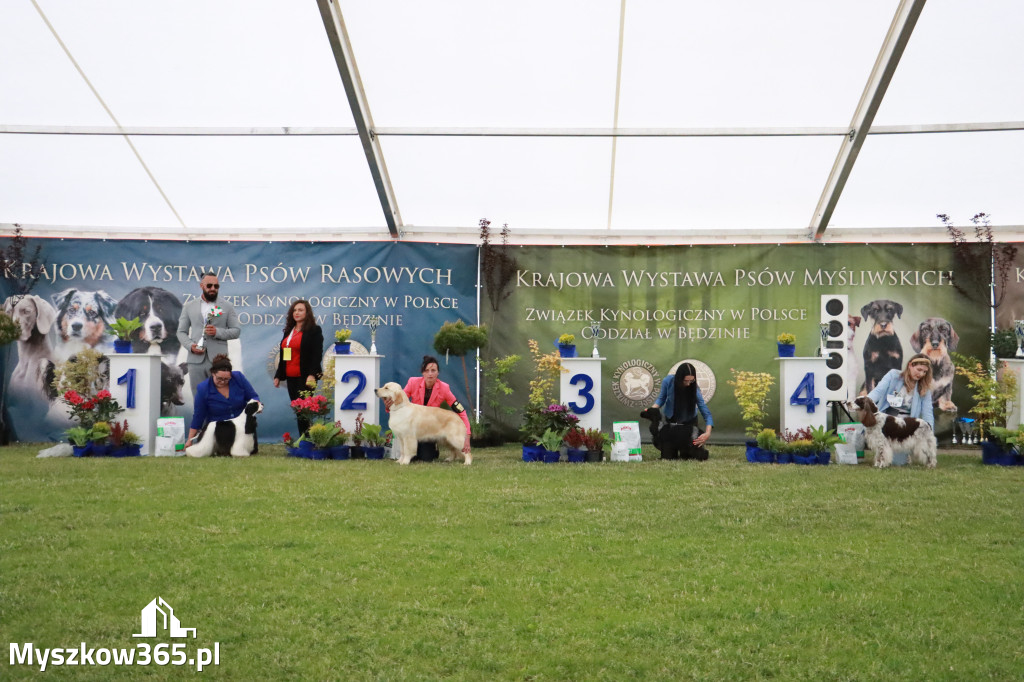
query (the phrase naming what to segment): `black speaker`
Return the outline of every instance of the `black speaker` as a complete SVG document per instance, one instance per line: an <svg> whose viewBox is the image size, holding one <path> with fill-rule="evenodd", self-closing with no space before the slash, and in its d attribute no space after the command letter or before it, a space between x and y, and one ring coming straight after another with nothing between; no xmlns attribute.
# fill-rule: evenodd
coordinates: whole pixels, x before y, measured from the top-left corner
<svg viewBox="0 0 1024 682"><path fill-rule="evenodd" d="M853 396L849 393L855 389L849 386L848 373L850 360L847 345L847 334L849 308L848 295L821 295L820 323L827 326L823 354L826 359L827 370L821 399L831 401L847 401Z"/></svg>

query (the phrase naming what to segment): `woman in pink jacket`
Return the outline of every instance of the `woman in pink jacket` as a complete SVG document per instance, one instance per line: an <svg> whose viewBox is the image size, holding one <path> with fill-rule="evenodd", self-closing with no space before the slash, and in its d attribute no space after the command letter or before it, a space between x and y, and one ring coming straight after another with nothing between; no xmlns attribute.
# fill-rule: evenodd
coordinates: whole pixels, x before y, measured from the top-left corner
<svg viewBox="0 0 1024 682"><path fill-rule="evenodd" d="M425 355L421 364L422 377L414 377L410 378L404 390L411 402L422 405L440 407L442 403L447 403L460 417L466 426L466 435L462 451L467 454L470 450L470 440L471 428L469 419L465 409L453 394L448 384L438 379L439 369L438 360L432 356ZM436 443L420 443L416 459L422 461L431 461L437 459L438 453Z"/></svg>

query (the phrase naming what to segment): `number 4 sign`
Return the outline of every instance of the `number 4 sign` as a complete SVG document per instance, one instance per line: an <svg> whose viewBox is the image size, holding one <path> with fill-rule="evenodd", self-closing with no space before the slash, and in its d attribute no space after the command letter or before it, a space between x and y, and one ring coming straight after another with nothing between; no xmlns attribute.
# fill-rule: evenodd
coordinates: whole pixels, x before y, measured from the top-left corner
<svg viewBox="0 0 1024 682"><path fill-rule="evenodd" d="M814 376L814 372L807 372L795 390L790 397L790 405L797 406L806 406L807 413L815 413L815 407L819 404L820 400L815 397Z"/></svg>

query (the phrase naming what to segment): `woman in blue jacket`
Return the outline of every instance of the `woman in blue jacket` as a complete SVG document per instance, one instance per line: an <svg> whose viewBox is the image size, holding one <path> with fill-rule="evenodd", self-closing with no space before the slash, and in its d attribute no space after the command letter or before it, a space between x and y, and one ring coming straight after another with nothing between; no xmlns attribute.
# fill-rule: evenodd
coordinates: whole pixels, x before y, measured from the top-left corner
<svg viewBox="0 0 1024 682"><path fill-rule="evenodd" d="M667 376L662 382L659 397L654 404L654 408L661 408L666 420L670 423L689 425L692 433L697 424L697 413L699 412L705 422L705 430L691 442L694 448L702 448L710 436L713 426L713 420L696 380L696 370L692 364L683 362L677 369L674 375Z"/></svg>
<svg viewBox="0 0 1024 682"><path fill-rule="evenodd" d="M927 422L934 429L932 385L932 363L926 354L918 353L910 358L904 370L893 369L888 372L868 395L881 412L892 416L917 418Z"/></svg>

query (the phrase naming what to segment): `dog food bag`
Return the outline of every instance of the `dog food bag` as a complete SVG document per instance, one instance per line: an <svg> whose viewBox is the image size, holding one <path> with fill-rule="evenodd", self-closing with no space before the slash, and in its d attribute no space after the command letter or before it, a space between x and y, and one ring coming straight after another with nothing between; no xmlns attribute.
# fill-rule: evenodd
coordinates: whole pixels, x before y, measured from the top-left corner
<svg viewBox="0 0 1024 682"><path fill-rule="evenodd" d="M184 456L186 434L184 417L162 417L157 419L157 427L154 452L154 456Z"/></svg>
<svg viewBox="0 0 1024 682"><path fill-rule="evenodd" d="M835 445L836 454L838 462L842 464L858 464L858 457L864 457L865 439L863 424L857 422L840 424L836 431L843 440Z"/></svg>
<svg viewBox="0 0 1024 682"><path fill-rule="evenodd" d="M613 422L613 432L612 455L616 454L616 445L622 444L619 448L620 454L623 449L626 449L627 461L642 461L641 450L641 435L639 422L634 421L630 422ZM617 460L613 457L612 461L624 461L622 460Z"/></svg>

